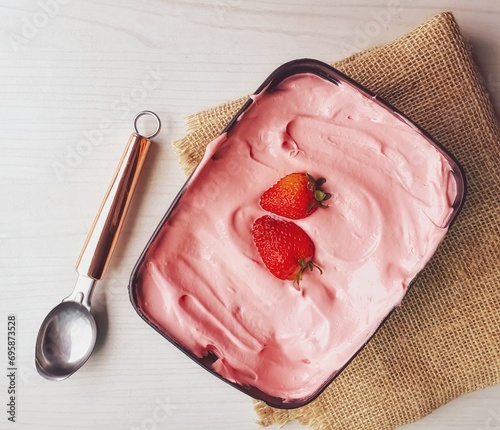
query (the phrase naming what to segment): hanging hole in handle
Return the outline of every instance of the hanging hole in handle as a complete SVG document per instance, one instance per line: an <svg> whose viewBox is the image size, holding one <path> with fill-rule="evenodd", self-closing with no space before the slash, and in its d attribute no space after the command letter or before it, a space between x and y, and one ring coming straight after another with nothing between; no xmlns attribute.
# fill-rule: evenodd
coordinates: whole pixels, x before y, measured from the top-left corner
<svg viewBox="0 0 500 430"><path fill-rule="evenodd" d="M135 116L133 124L136 134L143 136L148 139L150 139L154 137L160 132L161 126L161 122L159 117L154 112L150 111L141 111ZM143 135L143 134L139 132L137 127L138 121L142 116L152 116L156 121L156 131L148 135Z"/></svg>

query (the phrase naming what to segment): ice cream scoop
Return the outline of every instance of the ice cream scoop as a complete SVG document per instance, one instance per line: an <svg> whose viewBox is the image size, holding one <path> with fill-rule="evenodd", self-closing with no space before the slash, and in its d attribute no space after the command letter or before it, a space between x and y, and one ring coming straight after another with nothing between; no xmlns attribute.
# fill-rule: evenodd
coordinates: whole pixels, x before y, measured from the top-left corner
<svg viewBox="0 0 500 430"><path fill-rule="evenodd" d="M91 311L91 302L92 292L97 280L102 278L108 265L119 235L150 145L150 139L157 135L161 127L161 122L157 115L150 111L141 111L134 119L134 132L131 136L89 233L76 266L79 277L72 293L67 297L48 314L42 323L37 338L35 352L35 364L40 375L50 380L64 380L78 370L88 359L92 353L96 342L97 326ZM138 118L146 115L151 116L156 120L157 126L154 132L146 136L141 135L137 129Z"/></svg>

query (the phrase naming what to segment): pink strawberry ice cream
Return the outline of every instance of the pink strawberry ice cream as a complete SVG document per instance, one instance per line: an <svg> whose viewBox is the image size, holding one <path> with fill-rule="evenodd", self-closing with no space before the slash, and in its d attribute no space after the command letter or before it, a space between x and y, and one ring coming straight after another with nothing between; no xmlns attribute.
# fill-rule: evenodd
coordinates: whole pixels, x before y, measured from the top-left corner
<svg viewBox="0 0 500 430"><path fill-rule="evenodd" d="M245 387L254 387L270 396L292 403L313 396L340 370L367 341L392 309L399 305L411 281L430 259L445 235L457 193L457 187L450 162L413 126L346 82L338 85L311 74L304 73L287 78L272 91L263 91L230 131L213 141L175 208L147 252L137 274L136 293L140 311L161 331L200 359L210 352L218 356L211 368L224 378ZM327 178L324 189L332 194L328 207L296 222L312 239L316 248L315 260L324 271L305 272L300 291L293 287L292 282L279 280L266 269L252 240L251 230L253 221L267 213L258 205L261 194L281 178L293 172L308 172L313 176Z"/></svg>

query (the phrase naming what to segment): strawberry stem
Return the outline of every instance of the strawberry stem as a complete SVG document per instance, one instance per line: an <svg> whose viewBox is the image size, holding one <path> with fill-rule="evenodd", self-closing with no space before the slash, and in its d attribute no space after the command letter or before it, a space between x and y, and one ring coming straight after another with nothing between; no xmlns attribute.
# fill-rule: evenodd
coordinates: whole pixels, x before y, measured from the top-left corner
<svg viewBox="0 0 500 430"><path fill-rule="evenodd" d="M329 206L322 203L331 198L331 194L324 191L324 190L320 187L326 183L326 178L320 178L316 180L313 176L306 172L306 176L308 180L307 188L312 191L314 196L314 200L310 203L307 209L307 213L310 213L313 209L313 208L317 206L321 208L326 208Z"/></svg>
<svg viewBox="0 0 500 430"><path fill-rule="evenodd" d="M298 290L300 291L300 281L302 281L304 271L308 269L311 271L313 271L315 267L320 273L321 274L323 274L323 269L312 260L307 260L303 258L301 258L297 261L301 268L295 277L293 282L293 286Z"/></svg>

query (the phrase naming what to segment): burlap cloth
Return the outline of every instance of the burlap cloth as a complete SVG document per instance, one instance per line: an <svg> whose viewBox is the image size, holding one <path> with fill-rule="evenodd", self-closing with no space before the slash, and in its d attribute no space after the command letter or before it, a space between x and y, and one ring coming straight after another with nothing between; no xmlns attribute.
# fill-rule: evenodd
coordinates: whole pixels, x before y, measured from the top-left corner
<svg viewBox="0 0 500 430"><path fill-rule="evenodd" d="M500 190L499 129L488 94L472 59L470 51L451 13L441 13L393 43L364 51L333 65L390 102L424 128L454 154L465 169L468 185L466 204L442 245L400 307L358 356L318 399L307 406L288 411L274 409L257 402L255 406L261 425L282 424L294 419L315 429L340 429L373 430L391 429L418 420L452 399L471 391L486 387L500 382L500 271L499 267L500 255ZM187 173L191 171L202 157L206 144L216 136L247 98L243 98L192 116L187 119L190 134L173 144Z"/></svg>

